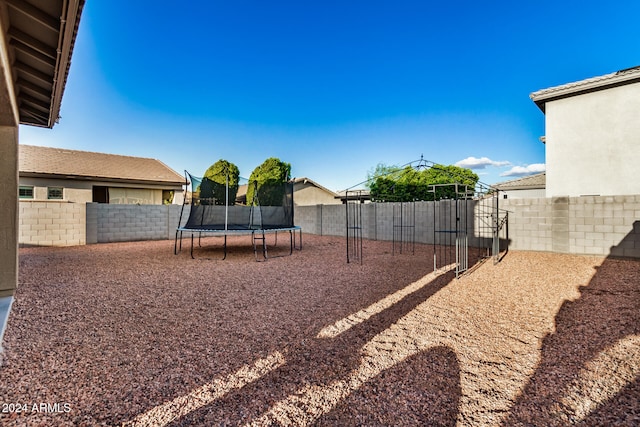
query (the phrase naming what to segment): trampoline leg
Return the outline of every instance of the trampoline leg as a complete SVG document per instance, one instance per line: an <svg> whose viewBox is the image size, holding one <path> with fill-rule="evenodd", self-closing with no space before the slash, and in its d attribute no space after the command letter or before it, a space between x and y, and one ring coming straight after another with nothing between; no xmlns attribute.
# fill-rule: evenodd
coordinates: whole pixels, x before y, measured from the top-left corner
<svg viewBox="0 0 640 427"><path fill-rule="evenodd" d="M299 240L300 242L298 250L302 250L302 231L300 228L299 233ZM294 248L295 246L295 230L294 233Z"/></svg>
<svg viewBox="0 0 640 427"><path fill-rule="evenodd" d="M255 239L255 232L254 230L251 234L252 245L254 250L254 256L256 261L259 261L257 255L257 251Z"/></svg>
<svg viewBox="0 0 640 427"><path fill-rule="evenodd" d="M263 250L263 257L266 261L268 259L267 252L266 236L265 235L263 230L262 234ZM277 235L276 238L277 240Z"/></svg>
<svg viewBox="0 0 640 427"><path fill-rule="evenodd" d="M294 232L291 230L289 230L290 236L290 251L289 255L292 255L293 251L294 243Z"/></svg>
<svg viewBox="0 0 640 427"><path fill-rule="evenodd" d="M191 233L191 248L190 252L192 260L193 259L195 259L194 254L193 256L194 239L194 235L195 234Z"/></svg>
<svg viewBox="0 0 640 427"><path fill-rule="evenodd" d="M221 260L225 260L227 255L227 236L225 233L224 238L224 246L223 244L224 252L223 259Z"/></svg>

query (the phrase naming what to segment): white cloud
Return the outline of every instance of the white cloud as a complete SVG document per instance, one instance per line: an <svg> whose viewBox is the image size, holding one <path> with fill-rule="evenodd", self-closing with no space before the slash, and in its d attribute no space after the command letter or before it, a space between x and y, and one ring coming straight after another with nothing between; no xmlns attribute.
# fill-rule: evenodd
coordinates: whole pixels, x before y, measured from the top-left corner
<svg viewBox="0 0 640 427"><path fill-rule="evenodd" d="M511 176L520 177L542 172L545 172L546 168L546 165L542 163L538 163L536 164L532 164L525 166L513 166L510 170L505 172L499 175L506 177Z"/></svg>
<svg viewBox="0 0 640 427"><path fill-rule="evenodd" d="M454 164L459 167L462 167L474 170L480 169L484 169L488 166L494 166L499 167L512 165L507 161L496 161L492 160L487 157L478 158L472 157L468 157Z"/></svg>

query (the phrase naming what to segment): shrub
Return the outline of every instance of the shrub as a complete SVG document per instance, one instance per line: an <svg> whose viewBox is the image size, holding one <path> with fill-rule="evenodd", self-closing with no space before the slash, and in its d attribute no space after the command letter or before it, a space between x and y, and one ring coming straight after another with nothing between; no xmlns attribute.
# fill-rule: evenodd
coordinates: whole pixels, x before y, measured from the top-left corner
<svg viewBox="0 0 640 427"><path fill-rule="evenodd" d="M211 204L224 205L226 198L226 187L228 184L228 205L234 205L239 185L239 170L236 165L225 160L221 159L208 168L204 175L200 188L200 194L201 204Z"/></svg>

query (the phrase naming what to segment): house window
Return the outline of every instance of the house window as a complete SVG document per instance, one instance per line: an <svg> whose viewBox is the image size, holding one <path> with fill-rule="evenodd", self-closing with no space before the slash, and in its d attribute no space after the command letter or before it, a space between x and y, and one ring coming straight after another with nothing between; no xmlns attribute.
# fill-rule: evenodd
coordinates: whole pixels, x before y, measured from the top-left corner
<svg viewBox="0 0 640 427"><path fill-rule="evenodd" d="M48 187L47 192L47 198L50 200L62 200L63 198L63 188L61 187Z"/></svg>
<svg viewBox="0 0 640 427"><path fill-rule="evenodd" d="M503 196L503 199L507 199L508 197L509 196L505 193Z"/></svg>
<svg viewBox="0 0 640 427"><path fill-rule="evenodd" d="M19 186L19 198L22 199L33 199L34 197L34 190L33 186Z"/></svg>
<svg viewBox="0 0 640 427"><path fill-rule="evenodd" d="M93 192L92 201L95 203L109 203L109 191L108 187L102 186L93 186Z"/></svg>

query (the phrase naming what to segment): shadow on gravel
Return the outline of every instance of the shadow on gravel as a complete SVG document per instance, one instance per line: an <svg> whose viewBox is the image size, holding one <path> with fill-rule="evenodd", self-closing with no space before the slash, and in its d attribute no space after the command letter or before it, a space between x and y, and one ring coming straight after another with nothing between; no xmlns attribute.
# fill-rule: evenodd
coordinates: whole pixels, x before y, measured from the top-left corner
<svg viewBox="0 0 640 427"><path fill-rule="evenodd" d="M286 403L284 412L289 411L286 425L389 425L398 424L387 418L401 406L401 412L416 420L438 420L435 425L455 425L461 391L458 362L454 351L444 347L437 347L410 357L387 370L379 372L359 387L344 386L348 393L333 401L324 394L332 392L332 384L347 384L363 364L362 348L369 342L455 279L455 273L451 271L434 277L431 281L394 304L333 338L309 338L282 350L287 362L254 382L231 392L217 400L172 422L169 426L208 425L245 425L253 422L262 426L266 417L277 426L272 412L278 412L278 404ZM372 402L372 407L363 408L363 397ZM433 425L433 421L417 421L419 425ZM291 402L292 396L301 396L300 402ZM384 412L390 405L395 405L394 411Z"/></svg>
<svg viewBox="0 0 640 427"><path fill-rule="evenodd" d="M556 316L556 332L546 336L543 342L541 362L504 422L503 426L524 425L640 425L640 300L640 261L608 257L599 267L588 285L580 288L581 294L580 299L565 302ZM640 221L636 221L632 230L619 245L611 248L611 253L622 253L619 249L640 247Z"/></svg>
<svg viewBox="0 0 640 427"><path fill-rule="evenodd" d="M447 346L431 347L410 357L372 379L338 405L329 413L319 419L316 425L323 426L382 425L387 426L398 425L400 421L404 425L427 426L455 426L458 413L458 408L461 392L459 363L455 352Z"/></svg>

